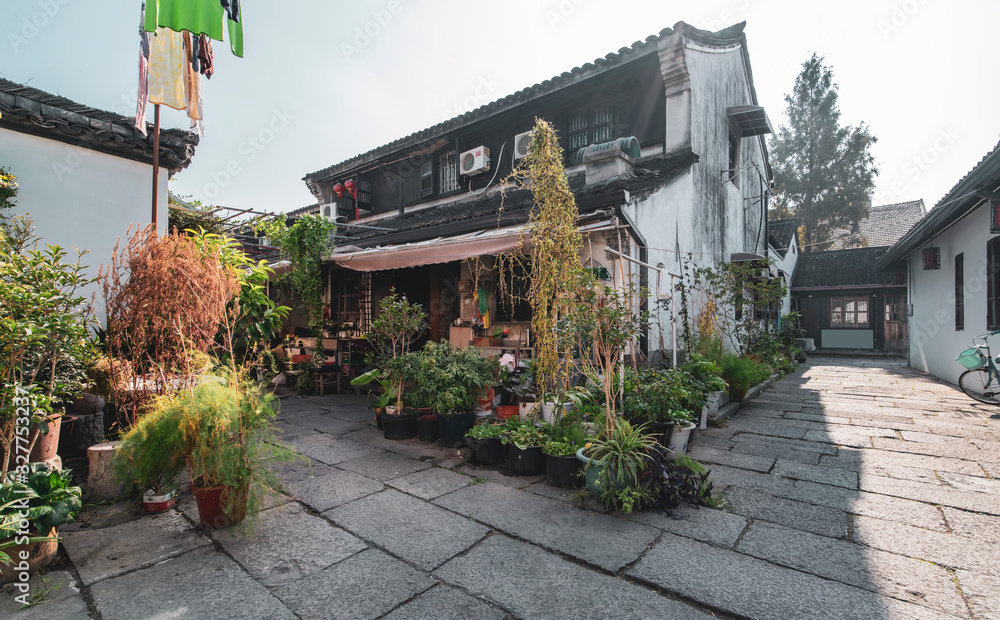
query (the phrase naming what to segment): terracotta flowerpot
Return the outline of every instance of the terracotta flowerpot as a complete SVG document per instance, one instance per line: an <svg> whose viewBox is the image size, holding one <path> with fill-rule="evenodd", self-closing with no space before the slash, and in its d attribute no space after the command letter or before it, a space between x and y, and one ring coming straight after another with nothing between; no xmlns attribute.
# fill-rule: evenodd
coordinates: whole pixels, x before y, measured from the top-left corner
<svg viewBox="0 0 1000 620"><path fill-rule="evenodd" d="M519 415L519 406L515 405L501 405L496 407L496 415L499 420L507 420L515 416Z"/></svg>
<svg viewBox="0 0 1000 620"><path fill-rule="evenodd" d="M207 529L220 529L241 523L245 519L248 501L248 485L234 488L221 486L211 487L199 487L193 481L191 486L197 505L201 524Z"/></svg>
<svg viewBox="0 0 1000 620"><path fill-rule="evenodd" d="M4 551L14 561L14 565L0 564L0 584L8 583L19 580L25 566L21 564L21 551L28 551L28 557L25 561L28 574L32 574L45 567L54 559L58 549L58 540L49 540L19 545L14 545ZM53 527L47 536L52 537L57 536L57 529ZM35 538L41 534L33 530L28 535ZM0 543L11 541L13 537L0 541Z"/></svg>

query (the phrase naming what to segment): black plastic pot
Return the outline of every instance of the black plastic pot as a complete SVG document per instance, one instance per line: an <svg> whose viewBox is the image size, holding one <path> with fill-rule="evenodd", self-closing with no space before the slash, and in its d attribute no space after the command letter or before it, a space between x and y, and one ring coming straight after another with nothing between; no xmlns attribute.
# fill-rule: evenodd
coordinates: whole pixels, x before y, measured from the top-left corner
<svg viewBox="0 0 1000 620"><path fill-rule="evenodd" d="M496 437L480 439L469 437L465 437L465 442L473 452L473 461L478 464L485 465L495 465L501 463L506 457L506 446L503 445L500 439Z"/></svg>
<svg viewBox="0 0 1000 620"><path fill-rule="evenodd" d="M545 460L541 446L530 446L523 449L519 448L513 444L508 444L508 465L512 472L518 475L536 475L544 472L545 466Z"/></svg>
<svg viewBox="0 0 1000 620"><path fill-rule="evenodd" d="M474 424L475 420L475 411L470 411L465 413L455 414L447 416L438 415L438 430L441 441L446 447L453 448L463 447L464 443L464 436Z"/></svg>
<svg viewBox="0 0 1000 620"><path fill-rule="evenodd" d="M659 443L664 447L669 447L670 440L675 426L675 421L671 420L666 422L655 422L649 425L651 432Z"/></svg>
<svg viewBox="0 0 1000 620"><path fill-rule="evenodd" d="M418 422L416 414L391 415L385 414L382 417L383 435L385 439L392 440L403 440L413 438L417 433Z"/></svg>
<svg viewBox="0 0 1000 620"><path fill-rule="evenodd" d="M581 481L579 474L583 467L583 463L575 455L565 456L557 456L545 454L545 461L546 475L548 482L562 488L576 488Z"/></svg>
<svg viewBox="0 0 1000 620"><path fill-rule="evenodd" d="M435 415L422 415L418 417L418 429L417 436L420 441L429 442L433 442L437 441L439 437L438 426L438 417Z"/></svg>

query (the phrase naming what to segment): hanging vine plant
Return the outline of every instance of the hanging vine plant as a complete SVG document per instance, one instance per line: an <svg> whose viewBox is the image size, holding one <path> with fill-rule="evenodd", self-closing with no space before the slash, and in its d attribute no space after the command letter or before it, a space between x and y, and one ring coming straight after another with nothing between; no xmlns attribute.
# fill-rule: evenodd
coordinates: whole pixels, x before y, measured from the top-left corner
<svg viewBox="0 0 1000 620"><path fill-rule="evenodd" d="M539 386L547 394L559 393L568 387L572 360L570 339L560 337L560 318L568 313L574 303L575 287L583 268L579 256L583 243L577 222L579 212L565 174L562 151L554 128L547 122L537 118L526 158L522 159L514 175L519 184L533 192L533 203L526 229L531 241L528 299L532 310L531 328L538 351L534 361L535 375Z"/></svg>
<svg viewBox="0 0 1000 620"><path fill-rule="evenodd" d="M301 309L306 317L310 329L318 336L322 336L324 303L322 296L325 282L323 274L323 263L334 247L330 233L335 230L335 225L329 220L318 215L307 215L298 219L290 228L282 217L265 222L260 225L258 232L264 232L271 241L290 260L292 268L286 277L302 301Z"/></svg>

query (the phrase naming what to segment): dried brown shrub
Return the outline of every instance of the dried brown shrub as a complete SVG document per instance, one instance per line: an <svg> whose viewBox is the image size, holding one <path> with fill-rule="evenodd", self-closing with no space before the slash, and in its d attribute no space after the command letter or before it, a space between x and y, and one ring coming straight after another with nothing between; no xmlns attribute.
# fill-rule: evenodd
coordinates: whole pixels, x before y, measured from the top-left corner
<svg viewBox="0 0 1000 620"><path fill-rule="evenodd" d="M226 305L240 288L235 273L222 264L209 245L201 248L189 237L175 234L159 237L154 226L150 225L132 234L128 245L121 249L117 243L109 266L101 266L99 274L107 310L107 346L112 368L112 390L122 423L131 427L143 405L153 394L164 394L184 384L185 378L191 376L193 353L207 353L226 314Z"/></svg>

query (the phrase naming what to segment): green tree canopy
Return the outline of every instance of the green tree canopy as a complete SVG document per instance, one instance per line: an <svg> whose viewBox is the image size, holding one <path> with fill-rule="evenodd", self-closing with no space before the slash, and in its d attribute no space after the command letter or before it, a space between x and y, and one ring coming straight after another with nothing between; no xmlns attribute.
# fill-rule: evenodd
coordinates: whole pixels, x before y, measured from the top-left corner
<svg viewBox="0 0 1000 620"><path fill-rule="evenodd" d="M858 222L868 216L875 175L879 173L869 149L877 141L863 122L855 127L840 125L837 86L834 82L832 69L824 64L824 58L815 54L802 65L802 70L796 79L793 93L786 96L788 125L780 127L772 148L775 191L772 218L795 217L801 222L802 243L806 250L825 249L820 243L831 240L836 229L858 232Z"/></svg>

